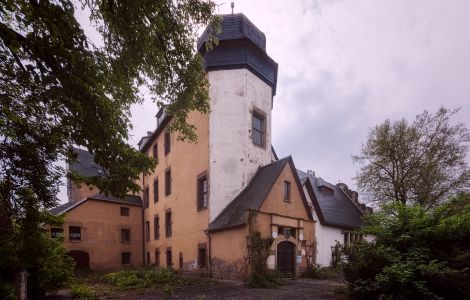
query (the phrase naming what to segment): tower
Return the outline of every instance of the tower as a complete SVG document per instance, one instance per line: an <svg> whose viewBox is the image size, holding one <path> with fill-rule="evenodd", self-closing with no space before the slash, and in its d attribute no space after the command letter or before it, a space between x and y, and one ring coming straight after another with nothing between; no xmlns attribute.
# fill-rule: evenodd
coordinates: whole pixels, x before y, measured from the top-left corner
<svg viewBox="0 0 470 300"><path fill-rule="evenodd" d="M221 32L218 36L219 43L212 51L206 52L205 43L207 41L210 28L205 31L198 41L198 51L203 55L209 83L210 110L209 119L209 167L210 221L214 220L223 210L247 185L259 167L271 163L271 112L273 100L276 91L277 73L277 63L269 57L266 51L266 37L244 14L221 15Z"/></svg>

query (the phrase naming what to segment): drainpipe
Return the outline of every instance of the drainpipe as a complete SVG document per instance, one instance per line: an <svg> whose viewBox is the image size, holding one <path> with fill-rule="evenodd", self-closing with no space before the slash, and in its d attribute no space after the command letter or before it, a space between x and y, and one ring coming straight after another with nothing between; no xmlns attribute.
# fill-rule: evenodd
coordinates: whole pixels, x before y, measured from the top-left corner
<svg viewBox="0 0 470 300"><path fill-rule="evenodd" d="M142 204L141 215L142 234L142 254L143 262L142 266L145 267L146 262L145 261L146 257L145 252L145 225L144 218L145 202L144 200ZM145 189L145 174L143 172L142 186L144 192ZM145 192L143 193L145 194ZM145 197L145 195L143 196Z"/></svg>
<svg viewBox="0 0 470 300"><path fill-rule="evenodd" d="M209 276L212 277L212 268L211 251L211 239L210 232L207 230L205 230L205 233L208 237L208 260Z"/></svg>

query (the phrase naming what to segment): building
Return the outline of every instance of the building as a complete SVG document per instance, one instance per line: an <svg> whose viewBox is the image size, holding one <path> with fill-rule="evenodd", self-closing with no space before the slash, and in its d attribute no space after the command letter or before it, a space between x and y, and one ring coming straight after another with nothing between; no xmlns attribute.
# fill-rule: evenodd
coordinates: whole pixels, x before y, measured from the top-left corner
<svg viewBox="0 0 470 300"><path fill-rule="evenodd" d="M314 197L305 190L309 181L295 167L292 157L278 159L271 144L271 114L277 82L277 63L266 54L266 39L263 33L242 14L223 15L218 45L211 52L204 52L209 28L202 35L198 42L198 50L203 55L209 83L210 113L190 112L187 122L196 126L197 143L189 143L177 139L177 135L169 130L173 118L162 109L156 114L156 128L140 140L138 149L159 162L154 172L141 178L142 195L119 199L101 195L96 189L69 184L69 202L53 212L66 214L63 232L67 249L80 261L87 261L90 268L98 270L110 269L130 265L143 265L170 266L182 272L204 273L225 278L244 278L250 273L250 235L256 232L272 242L267 262L268 268L276 268L289 275L297 275L310 265L316 263L316 209ZM85 176L94 176L104 171L94 164L92 156L78 149L79 160L68 167Z"/></svg>
<svg viewBox="0 0 470 300"><path fill-rule="evenodd" d="M362 218L366 213L373 213L371 208L359 203L357 192L349 190L346 184L342 183L335 185L328 182L319 177L315 177L314 171L303 172L298 170L299 177L301 178L303 189L309 204L311 206L313 218L316 222L316 264L323 267L330 266L333 262L334 253L337 243L346 244L365 238L371 240L370 236L364 237L354 232L363 225Z"/></svg>

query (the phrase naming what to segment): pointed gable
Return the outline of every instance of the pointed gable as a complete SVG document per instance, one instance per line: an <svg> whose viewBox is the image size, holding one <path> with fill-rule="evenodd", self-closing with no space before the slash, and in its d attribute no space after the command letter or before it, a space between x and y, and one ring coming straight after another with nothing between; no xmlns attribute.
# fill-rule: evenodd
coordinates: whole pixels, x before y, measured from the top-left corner
<svg viewBox="0 0 470 300"><path fill-rule="evenodd" d="M246 212L251 209L260 210L268 196L279 179L286 167L290 169L290 173L294 179L291 183L291 190L297 189L299 193L305 212L309 219L312 219L310 210L305 196L302 192L301 184L298 175L294 170L296 170L291 157L289 156L262 167L257 172L249 184L222 212L214 221L210 223L208 229L211 231L226 229L246 224ZM279 197L282 202L282 192ZM283 214L288 215L288 211ZM285 181L282 178L282 183Z"/></svg>

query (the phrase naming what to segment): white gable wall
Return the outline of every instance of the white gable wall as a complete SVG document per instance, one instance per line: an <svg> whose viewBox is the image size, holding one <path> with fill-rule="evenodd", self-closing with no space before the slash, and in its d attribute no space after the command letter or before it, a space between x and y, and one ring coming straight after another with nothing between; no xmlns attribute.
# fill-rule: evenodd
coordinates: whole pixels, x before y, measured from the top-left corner
<svg viewBox="0 0 470 300"><path fill-rule="evenodd" d="M232 70L208 71L210 105L209 124L209 169L210 221L214 220L223 210L249 183L259 167L271 163L271 124L272 88L247 69L236 69ZM253 108L266 116L266 144L264 149L254 145L251 140L252 114Z"/></svg>

